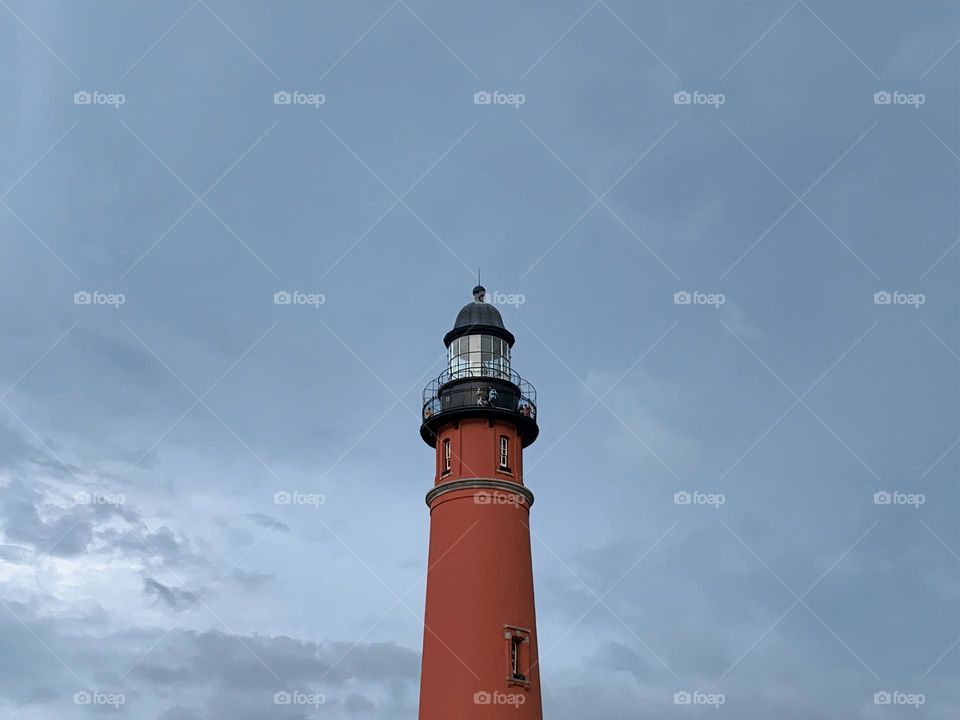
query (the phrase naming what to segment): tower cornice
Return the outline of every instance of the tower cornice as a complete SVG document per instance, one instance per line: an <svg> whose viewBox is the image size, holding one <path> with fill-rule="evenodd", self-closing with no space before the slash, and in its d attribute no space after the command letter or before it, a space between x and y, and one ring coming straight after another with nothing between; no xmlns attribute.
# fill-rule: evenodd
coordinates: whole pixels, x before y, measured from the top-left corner
<svg viewBox="0 0 960 720"><path fill-rule="evenodd" d="M528 507L534 503L534 495L526 486L514 482L490 478L469 478L460 480L441 483L430 490L426 495L425 501L428 506L432 508L432 503L439 497L448 493L465 490L496 490L511 493L524 498Z"/></svg>

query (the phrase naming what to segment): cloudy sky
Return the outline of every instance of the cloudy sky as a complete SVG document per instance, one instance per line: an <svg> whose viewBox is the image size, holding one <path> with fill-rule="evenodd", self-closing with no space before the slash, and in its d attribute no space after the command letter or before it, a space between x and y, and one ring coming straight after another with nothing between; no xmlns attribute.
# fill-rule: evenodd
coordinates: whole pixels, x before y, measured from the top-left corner
<svg viewBox="0 0 960 720"><path fill-rule="evenodd" d="M558 0L528 2L181 0L0 0L0 273L0 531L0 716L30 720L107 717L144 719L416 718L432 452L418 437L421 388L442 369L442 340L480 271L516 340L513 366L538 387L541 437L527 452L545 716L552 720L653 718L955 718L960 712L960 334L957 274L960 267L960 7L948 0L657 2ZM275 706L278 691L323 695L323 705ZM721 707L675 704L682 692L723 697ZM301 304L274 304L276 292L298 292ZM282 491L317 502L275 504Z"/></svg>

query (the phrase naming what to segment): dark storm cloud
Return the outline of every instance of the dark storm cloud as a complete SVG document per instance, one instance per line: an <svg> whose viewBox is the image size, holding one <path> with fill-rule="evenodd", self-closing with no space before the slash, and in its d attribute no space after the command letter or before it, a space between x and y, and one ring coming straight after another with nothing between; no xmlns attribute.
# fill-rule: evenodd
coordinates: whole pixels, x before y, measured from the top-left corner
<svg viewBox="0 0 960 720"><path fill-rule="evenodd" d="M208 565L208 561L194 549L190 539L182 536L164 525L152 531L140 522L131 526L120 529L114 528L105 528L98 532L97 537L106 543L107 547L135 557L140 557L146 562L152 565L167 566L178 568L201 568Z"/></svg>
<svg viewBox="0 0 960 720"><path fill-rule="evenodd" d="M290 530L288 526L282 522L265 513L258 512L256 513L248 513L247 517L257 526L265 528L271 528L279 530L283 532L289 532Z"/></svg>
<svg viewBox="0 0 960 720"><path fill-rule="evenodd" d="M67 557L76 556L89 551L108 553L115 551L142 558L147 562L174 566L203 565L207 562L191 549L189 541L163 526L151 531L132 507L128 507L122 494L110 494L95 490L80 489L72 495L65 495L63 490L43 483L28 484L15 478L7 484L0 496L0 526L8 540L26 544L39 553ZM120 527L111 526L113 520L122 521ZM56 495L57 499L47 498L44 491Z"/></svg>
<svg viewBox="0 0 960 720"><path fill-rule="evenodd" d="M170 717L189 717L193 714L218 720L234 717L289 717L285 708L273 704L273 693L285 690L325 694L327 708L350 707L350 712L378 710L377 700L392 695L409 700L413 696L419 669L418 654L390 643L314 642L287 637L272 637L158 628L125 629L94 637L66 633L62 622L38 614L35 608L19 603L9 603L9 609L0 613L0 630L10 651L0 663L0 693L4 699L27 708L47 707L74 718L73 693L82 688L99 688L106 692L125 693L128 707L164 704L163 698L178 696L182 699L169 708ZM347 688L364 687L362 694Z"/></svg>
<svg viewBox="0 0 960 720"><path fill-rule="evenodd" d="M149 577L144 580L144 592L148 597L152 597L163 603L169 608L179 608L191 606L197 602L201 595L195 592L179 588L170 587L161 583L153 578Z"/></svg>
<svg viewBox="0 0 960 720"><path fill-rule="evenodd" d="M143 588L145 595L150 598L170 609L183 609L191 607L202 599L215 597L217 593L216 589L211 588L207 589L191 590L180 587L169 586L151 577L147 577L144 581ZM251 593L261 590L275 581L275 577L269 574L250 572L235 568L225 577L234 582L240 587L242 592Z"/></svg>
<svg viewBox="0 0 960 720"><path fill-rule="evenodd" d="M58 514L54 519L46 520L41 517L40 508L46 506L41 493L18 480L13 480L4 489L0 502L0 519L5 536L10 540L27 544L41 552L64 556L72 556L85 552L93 540L95 519L98 511L90 506L75 506Z"/></svg>
<svg viewBox="0 0 960 720"><path fill-rule="evenodd" d="M18 470L21 464L27 461L36 461L42 459L42 454L36 451L33 445L28 441L23 433L5 423L0 423L0 467L5 470Z"/></svg>

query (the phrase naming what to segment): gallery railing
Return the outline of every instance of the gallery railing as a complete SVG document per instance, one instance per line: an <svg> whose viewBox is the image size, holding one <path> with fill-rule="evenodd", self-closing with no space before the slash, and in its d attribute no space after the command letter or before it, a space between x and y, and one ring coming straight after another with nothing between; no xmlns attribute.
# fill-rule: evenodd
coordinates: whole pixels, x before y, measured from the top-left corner
<svg viewBox="0 0 960 720"><path fill-rule="evenodd" d="M489 368L468 366L444 371L424 388L422 412L425 421L441 412L472 407L482 407L516 412L534 421L536 417L536 391L532 384L524 380L513 370L507 371L499 367Z"/></svg>

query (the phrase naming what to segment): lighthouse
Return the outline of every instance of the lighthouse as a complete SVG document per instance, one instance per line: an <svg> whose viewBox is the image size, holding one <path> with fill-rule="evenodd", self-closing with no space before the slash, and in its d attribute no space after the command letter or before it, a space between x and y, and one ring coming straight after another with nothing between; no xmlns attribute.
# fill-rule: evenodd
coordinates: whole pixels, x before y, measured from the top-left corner
<svg viewBox="0 0 960 720"><path fill-rule="evenodd" d="M500 312L485 300L485 288L476 286L471 301L459 311L452 329L443 338L447 351L447 368L424 389L421 436L435 451L435 483L426 495L430 524L419 720L542 719L529 522L534 495L523 483L523 450L538 438L536 390L512 368L511 356L515 338L505 327Z"/></svg>

